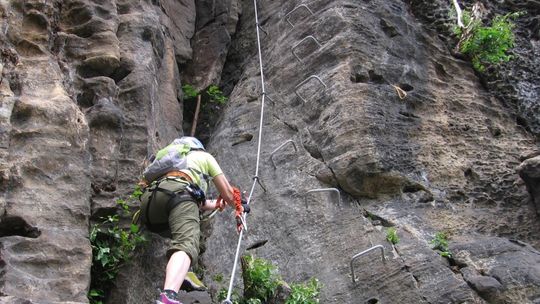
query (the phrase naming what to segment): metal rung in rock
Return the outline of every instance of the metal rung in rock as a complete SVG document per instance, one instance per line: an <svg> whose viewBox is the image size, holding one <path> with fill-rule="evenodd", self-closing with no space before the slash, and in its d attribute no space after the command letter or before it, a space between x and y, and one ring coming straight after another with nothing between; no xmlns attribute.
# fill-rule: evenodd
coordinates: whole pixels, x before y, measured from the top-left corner
<svg viewBox="0 0 540 304"><path fill-rule="evenodd" d="M305 41L309 39L313 40L318 46L320 49L322 46L319 42L314 36L310 35L308 36L307 36L293 46L291 50L292 54L301 62L301 58L295 53L295 49Z"/></svg>
<svg viewBox="0 0 540 304"><path fill-rule="evenodd" d="M260 30L265 34L265 37L262 39L264 39L268 36L268 32L260 25L257 25Z"/></svg>
<svg viewBox="0 0 540 304"><path fill-rule="evenodd" d="M338 199L338 205L341 205L341 198L339 190L336 188L325 188L321 189L313 189L306 192L306 196L305 197L306 201L305 202L307 208L307 195L311 193L320 192L333 192L337 193Z"/></svg>
<svg viewBox="0 0 540 304"><path fill-rule="evenodd" d="M376 245L353 256L350 263L352 278L353 283L355 283L357 278L355 276L353 262L358 258L376 249L381 249L382 261L384 264L386 260L385 256L384 247L381 245Z"/></svg>
<svg viewBox="0 0 540 304"><path fill-rule="evenodd" d="M299 9L303 8L307 10L311 15L312 16L314 16L314 13L310 10L308 6L304 4L301 4L295 8L287 14L285 16L287 22L294 28L294 24L291 23L290 19L290 15Z"/></svg>
<svg viewBox="0 0 540 304"><path fill-rule="evenodd" d="M295 143L294 140L291 139L286 141L285 142L271 152L270 159L275 169L276 168L277 168L273 159L274 154L281 149L286 145L286 144L291 143L293 146L296 153L298 151Z"/></svg>
<svg viewBox="0 0 540 304"><path fill-rule="evenodd" d="M298 93L298 89L304 85L312 79L316 79L318 82L324 86L324 91L328 90L327 89L327 86L319 77L315 75L312 75L310 76L295 87L295 93L304 103L308 102Z"/></svg>

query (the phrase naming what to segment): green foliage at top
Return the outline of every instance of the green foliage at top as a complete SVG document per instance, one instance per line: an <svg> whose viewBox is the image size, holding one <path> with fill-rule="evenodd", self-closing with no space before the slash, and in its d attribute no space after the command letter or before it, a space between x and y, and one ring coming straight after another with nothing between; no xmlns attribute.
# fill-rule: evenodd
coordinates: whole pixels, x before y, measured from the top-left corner
<svg viewBox="0 0 540 304"><path fill-rule="evenodd" d="M386 240L395 245L396 244L400 241L400 240L397 234L397 229L393 227L391 227L386 230Z"/></svg>
<svg viewBox="0 0 540 304"><path fill-rule="evenodd" d="M280 284L281 278L277 270L277 267L270 263L270 262L260 258L256 258L252 256L244 256L244 260L247 265L244 269L243 277L244 279L244 296L248 298L254 298L263 301L267 301L274 293L276 289Z"/></svg>
<svg viewBox="0 0 540 304"><path fill-rule="evenodd" d="M206 92L209 97L210 102L215 102L222 105L226 103L228 99L227 97L223 95L223 93L219 88L218 86L214 85L210 85L207 90Z"/></svg>
<svg viewBox="0 0 540 304"><path fill-rule="evenodd" d="M432 249L437 250L438 250L440 255L444 257L450 258L453 256L452 255L448 248L448 240L447 235L443 232L437 232L434 237L431 241Z"/></svg>
<svg viewBox="0 0 540 304"><path fill-rule="evenodd" d="M306 284L292 284L291 287L292 290L290 295L285 304L318 304L319 302L318 297L322 286L317 279L313 278Z"/></svg>
<svg viewBox="0 0 540 304"><path fill-rule="evenodd" d="M455 27L454 32L460 39L458 46L459 51L470 56L474 68L482 73L488 64L495 65L512 60L512 56L507 52L514 47L515 38L513 32L515 26L512 20L521 15L521 13L510 13L503 16L497 15L492 21L490 26L484 26L481 20L472 18L470 11L463 11L463 18L464 28Z"/></svg>
<svg viewBox="0 0 540 304"><path fill-rule="evenodd" d="M193 86L189 84L186 84L181 87L186 98L189 99L197 97L199 95L199 91L196 90Z"/></svg>
<svg viewBox="0 0 540 304"><path fill-rule="evenodd" d="M147 241L141 233L138 225L132 224L128 227L121 227L119 223L120 219L119 215L111 215L101 219L103 221L92 226L89 237L92 249L91 286L88 296L92 304L102 304L107 292L121 267L130 260L136 248ZM116 202L126 217L130 215L129 206L125 200L119 199ZM137 199L142 193L141 189L137 187L130 196L129 200Z"/></svg>
<svg viewBox="0 0 540 304"><path fill-rule="evenodd" d="M214 85L209 86L206 91L202 92L197 91L193 86L189 84L184 84L182 88L184 94L187 99L192 99L203 93L205 93L207 101L214 103L217 103L221 105L225 104L228 100L228 99L219 88L218 86Z"/></svg>

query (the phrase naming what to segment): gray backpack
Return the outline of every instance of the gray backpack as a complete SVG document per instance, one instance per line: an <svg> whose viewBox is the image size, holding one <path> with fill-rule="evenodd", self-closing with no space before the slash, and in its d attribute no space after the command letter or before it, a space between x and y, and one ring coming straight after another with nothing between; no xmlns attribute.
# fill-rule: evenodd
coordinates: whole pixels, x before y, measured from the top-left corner
<svg viewBox="0 0 540 304"><path fill-rule="evenodd" d="M186 155L192 150L188 144L178 144L173 141L170 145L158 151L155 158L151 164L143 171L143 176L148 183L150 183L167 173L171 171L178 171L188 169Z"/></svg>

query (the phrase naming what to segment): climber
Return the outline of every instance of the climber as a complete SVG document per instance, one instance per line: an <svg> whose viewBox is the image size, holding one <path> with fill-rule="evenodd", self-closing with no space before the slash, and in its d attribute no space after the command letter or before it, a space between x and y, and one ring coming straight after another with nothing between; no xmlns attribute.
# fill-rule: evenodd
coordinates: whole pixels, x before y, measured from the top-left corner
<svg viewBox="0 0 540 304"><path fill-rule="evenodd" d="M204 147L200 141L193 137L182 137L175 140L168 146L158 152L154 160L145 170L142 183L147 185L141 198L141 219L148 229L154 232L170 231L172 238L171 246L167 251L168 262L163 290L155 304L181 304L177 294L182 284L187 281L195 286L203 284L195 281L196 277L186 277L191 264L196 265L199 252L200 222L200 212L217 209L222 210L228 205L235 207L236 217L241 217L244 211L240 191L236 188L232 187L213 156L205 151ZM206 200L205 194L211 179L221 196L216 200ZM242 226L237 224L237 230L241 230Z"/></svg>

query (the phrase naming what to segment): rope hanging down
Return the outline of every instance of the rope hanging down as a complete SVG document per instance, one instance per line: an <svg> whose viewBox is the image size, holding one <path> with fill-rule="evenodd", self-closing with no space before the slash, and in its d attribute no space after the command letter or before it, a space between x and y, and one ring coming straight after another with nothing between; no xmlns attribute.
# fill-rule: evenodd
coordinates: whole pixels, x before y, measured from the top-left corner
<svg viewBox="0 0 540 304"><path fill-rule="evenodd" d="M247 201L248 206L250 204L256 184L260 183L258 173L259 175L259 167L261 150L262 134L265 99L266 95L263 70L261 49L260 36L260 27L258 17L257 1L253 0L256 25L256 31L259 63L261 79L261 103L260 118L258 134L258 140L256 164L255 173L253 177L253 181ZM233 285L237 266L238 263L240 250L244 231L247 230L246 213L244 213L242 217L244 229L240 231L232 270L226 299L221 304L232 304L231 298Z"/></svg>

